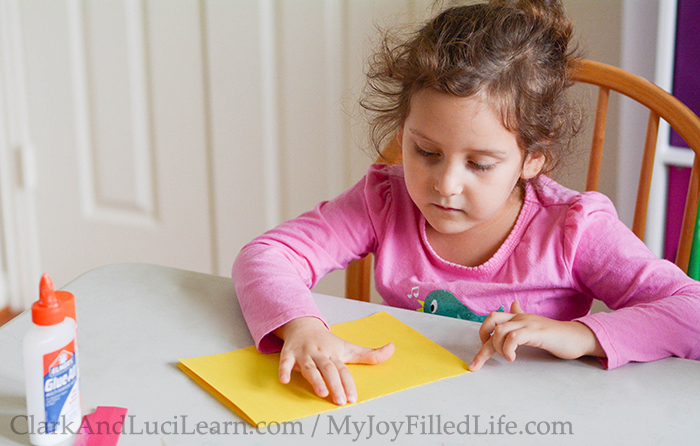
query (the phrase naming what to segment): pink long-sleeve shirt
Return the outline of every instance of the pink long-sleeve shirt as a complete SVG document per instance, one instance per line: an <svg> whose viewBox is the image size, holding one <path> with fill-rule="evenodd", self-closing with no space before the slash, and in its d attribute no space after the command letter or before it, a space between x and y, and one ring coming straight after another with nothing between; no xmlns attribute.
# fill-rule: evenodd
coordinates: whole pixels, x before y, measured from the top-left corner
<svg viewBox="0 0 700 446"><path fill-rule="evenodd" d="M514 227L504 243L488 261L476 267L466 267L445 261L434 252L426 238L426 220L407 194L402 166L372 165L363 180L333 200L321 203L313 210L285 223L255 239L243 248L234 263L232 277L244 316L258 348L265 352L279 350L283 342L270 332L293 319L305 316L323 318L313 300L310 290L325 274L369 253L375 254L375 286L387 305L478 320L490 312L509 307L517 299L525 311L558 320L577 320L585 324L595 333L607 356L606 367L614 368L632 361L650 361L670 356L700 359L700 283L691 279L672 263L658 258L618 219L614 207L607 197L596 192L580 193L568 189L545 177L540 177L536 185L527 183L523 207ZM604 301L614 312L589 314L593 299Z"/></svg>

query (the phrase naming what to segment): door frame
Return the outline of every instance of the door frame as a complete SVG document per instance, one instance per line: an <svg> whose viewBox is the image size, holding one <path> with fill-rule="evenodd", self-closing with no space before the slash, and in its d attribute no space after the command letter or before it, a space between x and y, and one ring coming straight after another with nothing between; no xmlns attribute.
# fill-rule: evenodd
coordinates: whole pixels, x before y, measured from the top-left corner
<svg viewBox="0 0 700 446"><path fill-rule="evenodd" d="M0 212L0 309L8 306L13 313L27 309L36 298L41 265L39 252L36 205L34 194L36 183L36 171L34 161L34 151L29 135L23 56L21 41L20 5L18 0L0 0Z"/></svg>

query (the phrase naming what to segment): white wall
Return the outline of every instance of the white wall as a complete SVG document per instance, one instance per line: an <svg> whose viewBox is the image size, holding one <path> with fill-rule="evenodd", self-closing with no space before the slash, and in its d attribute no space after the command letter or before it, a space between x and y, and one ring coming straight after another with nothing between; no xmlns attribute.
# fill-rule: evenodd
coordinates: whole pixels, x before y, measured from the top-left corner
<svg viewBox="0 0 700 446"><path fill-rule="evenodd" d="M653 82L657 82L655 78L659 5L659 0L624 0L623 6L622 38L620 67ZM618 152L617 199L616 203L620 218L631 227L634 210L634 199L642 158L635 153L643 147L645 135L640 129L646 128L648 112L625 98L620 105L619 130L620 151Z"/></svg>

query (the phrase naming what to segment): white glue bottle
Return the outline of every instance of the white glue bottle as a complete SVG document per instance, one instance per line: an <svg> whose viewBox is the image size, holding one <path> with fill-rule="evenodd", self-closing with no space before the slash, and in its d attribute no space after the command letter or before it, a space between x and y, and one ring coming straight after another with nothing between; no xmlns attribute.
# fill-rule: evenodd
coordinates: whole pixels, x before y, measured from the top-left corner
<svg viewBox="0 0 700 446"><path fill-rule="evenodd" d="M80 397L78 385L78 370L76 350L76 330L74 320L66 315L66 311L56 295L52 282L48 275L44 273L40 287L40 299L32 305L32 324L24 339L24 357L29 440L31 444L38 446L53 445L66 440L79 430L81 419Z"/></svg>

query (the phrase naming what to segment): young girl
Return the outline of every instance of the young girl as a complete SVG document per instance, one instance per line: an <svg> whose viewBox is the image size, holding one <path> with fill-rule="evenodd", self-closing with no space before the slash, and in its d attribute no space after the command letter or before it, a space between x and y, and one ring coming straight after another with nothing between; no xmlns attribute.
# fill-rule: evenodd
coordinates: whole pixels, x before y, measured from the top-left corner
<svg viewBox="0 0 700 446"><path fill-rule="evenodd" d="M608 369L633 361L650 361L673 355L700 359L700 285L671 263L657 258L617 218L612 203L600 193L579 193L565 188L545 176L557 164L576 130L576 114L564 96L573 59L569 49L572 29L558 0L492 1L488 3L446 9L403 43L393 44L387 38L380 52L372 59L365 107L375 112L372 130L376 146L383 146L389 137L396 137L402 149L403 165L373 165L362 180L340 196L262 235L242 249L233 266L233 278L242 310L260 352L281 351L279 379L286 384L293 369L299 370L321 398L329 395L338 404L357 401L356 389L345 363L379 363L393 355L393 344L372 351L349 343L330 333L309 292L322 276L370 253L375 253L375 286L388 305L446 315L451 310L483 322L479 332L483 346L468 366L478 371L494 353L514 361L518 345L534 345L562 358L599 357ZM593 299L603 300L614 312L589 314Z"/></svg>

